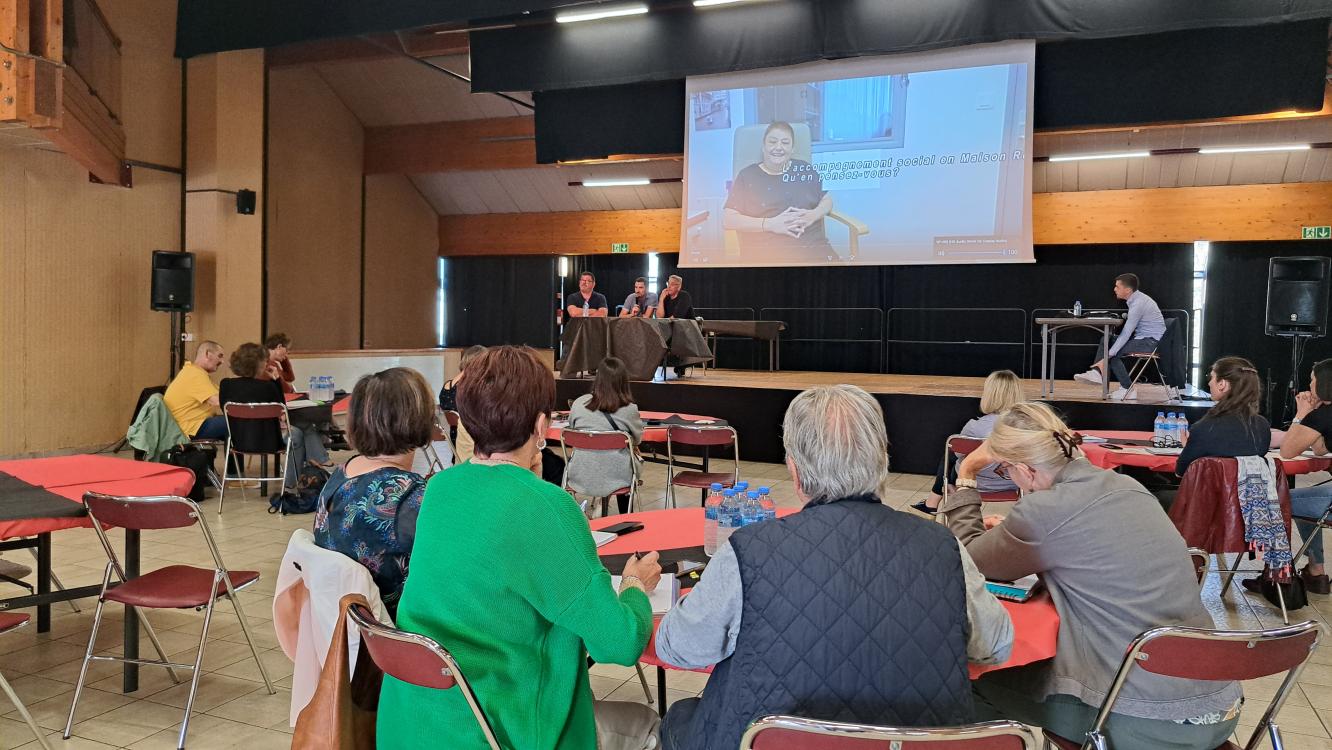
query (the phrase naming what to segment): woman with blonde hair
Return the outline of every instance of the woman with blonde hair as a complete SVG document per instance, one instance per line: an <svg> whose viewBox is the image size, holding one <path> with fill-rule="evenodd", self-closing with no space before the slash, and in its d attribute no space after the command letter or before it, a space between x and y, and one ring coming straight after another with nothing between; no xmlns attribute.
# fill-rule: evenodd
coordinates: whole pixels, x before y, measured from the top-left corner
<svg viewBox="0 0 1332 750"><path fill-rule="evenodd" d="M980 403L981 417L969 420L958 433L969 438L987 438L1000 414L1015 404L1024 400L1022 385L1018 376L1010 370L993 371L985 380ZM931 493L928 499L912 504L912 508L928 515L936 513L943 494L944 481L948 481L951 487L956 477L956 455L950 453L940 464ZM995 474L992 466L986 466L976 478L980 492L1010 492L1017 489L1012 482Z"/></svg>
<svg viewBox="0 0 1332 750"><path fill-rule="evenodd" d="M1010 580L1037 573L1049 591L1060 617L1057 651L1053 661L993 672L975 682L977 720L1004 717L1045 728L1078 742L1092 725L1130 642L1144 631L1161 626L1215 627L1202 603L1187 547L1153 495L1131 477L1097 468L1082 456L1077 435L1044 403L1019 403L1000 416L983 446L959 463L957 489L940 511L987 579ZM1166 679L1136 670L1121 691L1105 728L1111 747L1210 750L1225 742L1237 724L1241 694L1238 683ZM1008 476L1025 494L1002 523L986 531L975 481L981 468L996 463L999 476Z"/></svg>

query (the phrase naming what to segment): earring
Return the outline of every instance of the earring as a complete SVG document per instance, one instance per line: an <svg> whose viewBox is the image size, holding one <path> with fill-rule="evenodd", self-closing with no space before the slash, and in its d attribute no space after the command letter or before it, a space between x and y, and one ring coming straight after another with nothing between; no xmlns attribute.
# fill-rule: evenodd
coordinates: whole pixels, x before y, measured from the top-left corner
<svg viewBox="0 0 1332 750"><path fill-rule="evenodd" d="M543 437L538 441L537 447L539 452L545 450L547 446L547 440Z"/></svg>

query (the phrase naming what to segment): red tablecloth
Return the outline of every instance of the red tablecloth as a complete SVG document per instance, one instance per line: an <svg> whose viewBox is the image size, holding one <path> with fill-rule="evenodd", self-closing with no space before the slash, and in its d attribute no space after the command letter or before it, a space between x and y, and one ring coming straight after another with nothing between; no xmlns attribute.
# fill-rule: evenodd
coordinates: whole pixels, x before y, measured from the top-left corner
<svg viewBox="0 0 1332 750"><path fill-rule="evenodd" d="M83 493L90 490L111 494L134 496L167 495L187 495L193 485L194 477L189 469L149 462L141 462L101 455L73 455L47 458L0 461L0 471L76 502L81 502ZM39 518L0 522L0 539L34 535L63 529L92 526L86 517L76 518Z"/></svg>
<svg viewBox="0 0 1332 750"><path fill-rule="evenodd" d="M639 416L645 420L659 420L674 417L693 422L718 422L716 417L686 414L673 412L642 411ZM664 443L666 439L667 426L646 426L640 442L655 442ZM550 442L559 442L561 430L567 426L567 420L561 419L552 423L548 430L546 439ZM695 545L676 545L680 546L697 546Z"/></svg>
<svg viewBox="0 0 1332 750"><path fill-rule="evenodd" d="M605 556L625 554L641 551L672 549L702 545L703 537L703 510L699 508L680 508L611 516L593 520L590 525L595 530L621 521L634 520L644 523L644 530L625 535L599 548L598 553ZM1048 595L1042 594L1025 603L1002 602L1013 620L1015 638L1011 658L1003 664L986 666L970 665L970 674L973 679L988 671L1019 666L1050 658L1055 654L1059 622L1058 615ZM655 625L661 621L658 616L654 621L654 632L640 661L657 667L676 668L658 659L655 650ZM779 517L796 513L796 509L778 509ZM710 668L696 671L710 672Z"/></svg>
<svg viewBox="0 0 1332 750"><path fill-rule="evenodd" d="M347 395L335 401L332 406L332 413L338 415L345 415L349 409L350 395Z"/></svg>
<svg viewBox="0 0 1332 750"><path fill-rule="evenodd" d="M1085 443L1080 447L1090 462L1099 467L1112 470L1120 466L1134 466L1165 473L1174 473L1178 456L1170 455L1154 455L1148 452L1144 446L1126 446L1119 450L1108 448L1103 444ZM1280 459L1284 470L1289 475L1311 473L1328 469L1332 464L1331 458L1301 456L1293 459ZM1150 441L1153 433L1145 431L1080 430L1082 435L1108 438L1112 443L1116 440L1135 440Z"/></svg>

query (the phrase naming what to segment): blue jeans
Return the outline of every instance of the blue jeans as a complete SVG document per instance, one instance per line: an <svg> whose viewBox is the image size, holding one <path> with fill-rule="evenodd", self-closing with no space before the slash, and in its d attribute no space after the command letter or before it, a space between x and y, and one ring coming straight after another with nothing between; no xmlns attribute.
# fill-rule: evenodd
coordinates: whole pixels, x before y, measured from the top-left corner
<svg viewBox="0 0 1332 750"><path fill-rule="evenodd" d="M225 417L220 415L207 418L192 437L192 439L210 439L225 440L228 436L228 431Z"/></svg>
<svg viewBox="0 0 1332 750"><path fill-rule="evenodd" d="M1122 388L1128 389L1132 383L1128 370L1123 360L1124 355L1139 353L1150 353L1156 350L1159 342L1155 339L1145 338L1136 338L1128 340L1117 354L1109 358L1108 365L1110 372L1116 379ZM1105 358L1105 350L1103 346L1098 349L1097 362ZM1113 347L1113 337L1111 341Z"/></svg>
<svg viewBox="0 0 1332 750"><path fill-rule="evenodd" d="M307 460L322 464L329 463L329 456L323 441L323 435L319 430L313 427L301 428L291 424L289 428L291 436L291 448L287 456L286 489L292 490L296 488L300 470L306 465Z"/></svg>
<svg viewBox="0 0 1332 750"><path fill-rule="evenodd" d="M1326 484L1321 486L1290 489L1291 510L1293 515L1318 518L1327 510L1332 501L1332 484ZM1303 539L1313 539L1307 550L1309 563L1322 564L1324 560L1321 527L1311 523L1295 522Z"/></svg>

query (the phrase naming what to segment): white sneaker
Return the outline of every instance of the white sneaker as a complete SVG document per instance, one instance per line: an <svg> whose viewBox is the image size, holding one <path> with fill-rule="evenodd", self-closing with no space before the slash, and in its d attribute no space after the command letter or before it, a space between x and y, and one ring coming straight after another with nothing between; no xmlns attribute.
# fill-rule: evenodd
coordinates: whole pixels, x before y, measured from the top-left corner
<svg viewBox="0 0 1332 750"><path fill-rule="evenodd" d="M1136 390L1137 389L1130 389L1118 388L1109 395L1110 400L1122 401L1139 399Z"/></svg>
<svg viewBox="0 0 1332 750"><path fill-rule="evenodd" d="M1075 380L1089 383L1099 385L1103 383L1103 379L1099 370L1092 368L1085 372L1073 375Z"/></svg>

